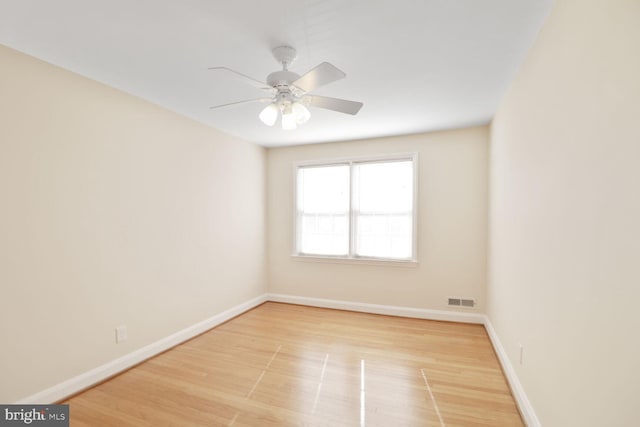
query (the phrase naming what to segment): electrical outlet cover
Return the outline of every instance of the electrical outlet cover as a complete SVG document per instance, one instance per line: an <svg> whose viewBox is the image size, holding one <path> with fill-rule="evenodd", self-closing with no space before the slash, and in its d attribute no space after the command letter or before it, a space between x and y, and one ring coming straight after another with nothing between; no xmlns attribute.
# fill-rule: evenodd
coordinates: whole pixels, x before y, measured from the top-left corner
<svg viewBox="0 0 640 427"><path fill-rule="evenodd" d="M121 325L116 328L116 343L118 343L123 342L127 340L127 329L126 325Z"/></svg>

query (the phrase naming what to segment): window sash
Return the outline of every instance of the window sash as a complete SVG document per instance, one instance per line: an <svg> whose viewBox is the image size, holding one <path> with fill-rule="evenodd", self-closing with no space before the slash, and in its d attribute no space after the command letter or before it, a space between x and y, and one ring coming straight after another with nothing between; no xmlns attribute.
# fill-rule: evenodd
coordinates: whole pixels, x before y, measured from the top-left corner
<svg viewBox="0 0 640 427"><path fill-rule="evenodd" d="M294 255L298 256L360 260L405 261L417 261L417 203L417 153L399 155L374 158L350 159L324 162L300 163L294 165L295 181L294 195L296 201L294 206L295 212L294 218L295 224ZM301 171L319 167L348 166L348 198L349 204L347 214L346 234L348 250L337 253L319 253L310 249L309 245L303 245L303 233L309 229L304 227L304 220L309 221L312 216L316 221L325 220L335 220L337 215L342 217L344 213L332 212L317 213L305 212L301 209L302 185L300 178ZM409 209L392 210L386 209L384 211L372 210L361 211L353 200L358 196L358 191L355 187L355 175L358 166L374 164L387 164L395 162L411 162L412 173L411 182L411 200L409 204ZM386 220L388 228L398 227L410 228L404 235L399 231L391 230L387 233L382 235L370 232L362 228L362 223L370 219ZM371 250L372 240L374 245L381 246L380 239L387 240L386 244L390 249L383 252ZM323 233L318 223L316 232ZM398 252L397 247L403 246L404 250ZM403 222L402 226L398 226L398 221ZM369 248L365 248L368 240ZM324 231L330 234L329 230Z"/></svg>

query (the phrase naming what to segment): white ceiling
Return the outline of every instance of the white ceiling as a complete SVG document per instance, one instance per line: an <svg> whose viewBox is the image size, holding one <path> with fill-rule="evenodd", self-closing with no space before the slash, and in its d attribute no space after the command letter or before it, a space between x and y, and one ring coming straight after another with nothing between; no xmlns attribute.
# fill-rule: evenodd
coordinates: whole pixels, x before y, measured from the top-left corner
<svg viewBox="0 0 640 427"><path fill-rule="evenodd" d="M0 0L0 43L140 97L238 137L267 146L275 146L407 134L487 123L492 117L504 93L548 13L554 0L164 0ZM347 78L321 88L313 93L364 102L364 106L356 117L312 107L310 121L293 132L265 126L257 117L264 104L254 103L210 111L208 106L261 96L261 92L223 72L206 70L213 66L227 66L264 81L267 74L280 68L269 50L284 43L298 48L298 60L289 68L301 74L326 60L347 73Z"/></svg>

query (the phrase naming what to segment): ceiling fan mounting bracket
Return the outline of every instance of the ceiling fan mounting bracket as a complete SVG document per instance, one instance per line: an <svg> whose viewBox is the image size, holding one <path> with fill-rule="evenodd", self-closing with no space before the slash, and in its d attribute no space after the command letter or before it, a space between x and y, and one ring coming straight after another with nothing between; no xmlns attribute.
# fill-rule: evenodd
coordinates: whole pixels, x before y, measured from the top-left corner
<svg viewBox="0 0 640 427"><path fill-rule="evenodd" d="M297 57L297 53L296 49L292 47L287 45L275 47L272 51L273 55L277 61L283 65L283 70L287 71L289 64L290 66Z"/></svg>

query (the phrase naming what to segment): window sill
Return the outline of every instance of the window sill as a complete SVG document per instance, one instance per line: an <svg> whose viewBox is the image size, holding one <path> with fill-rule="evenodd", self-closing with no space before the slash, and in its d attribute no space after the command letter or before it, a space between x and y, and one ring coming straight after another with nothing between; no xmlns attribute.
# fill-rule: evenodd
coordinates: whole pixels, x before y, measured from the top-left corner
<svg viewBox="0 0 640 427"><path fill-rule="evenodd" d="M300 262L325 263L336 264L367 265L371 265L391 267L416 268L419 264L417 260L391 260L372 258L357 258L335 257L325 256L292 254L291 256L292 260Z"/></svg>

